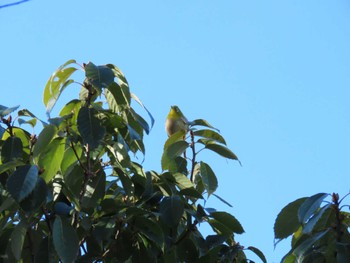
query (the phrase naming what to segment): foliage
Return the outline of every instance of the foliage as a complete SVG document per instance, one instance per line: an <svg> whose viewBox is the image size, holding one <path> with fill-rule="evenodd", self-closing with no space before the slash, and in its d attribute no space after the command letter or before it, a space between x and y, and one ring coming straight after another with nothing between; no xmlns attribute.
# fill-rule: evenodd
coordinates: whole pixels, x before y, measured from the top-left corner
<svg viewBox="0 0 350 263"><path fill-rule="evenodd" d="M1 154L0 169L0 250L1 261L8 262L114 262L248 262L246 252L251 251L266 263L264 255L255 247L245 248L235 241L235 234L244 233L243 228L237 219L228 213L202 206L199 202L212 195L227 203L215 194L218 184L217 177L208 163L198 159L202 150L212 151L226 158L238 160L235 154L227 148L224 138L205 120L195 120L189 135L179 132L173 135L165 142L162 160L162 172L145 171L134 155L146 153L143 141L144 133L149 133L154 121L151 115L139 99L129 89L128 82L119 68L111 64L97 66L90 62L80 67L74 60L70 60L55 71L46 84L43 100L49 116L64 89L80 84L70 77L78 70L83 70L85 77L82 83L79 98L69 101L55 118L49 118L47 122L40 120L27 109L20 110L14 121L11 117L19 108L0 106L0 150ZM22 128L15 125L16 120L21 125L35 126L42 122L43 128L38 135L29 133ZM139 103L150 119L150 125L131 105L132 101ZM204 237L198 228L199 224L209 224L215 234Z"/></svg>
<svg viewBox="0 0 350 263"><path fill-rule="evenodd" d="M350 235L349 231L350 221L350 214L341 209L345 208L349 209L349 205L342 205L343 199L339 199L339 195L334 193L332 195L323 193L319 193L312 196L298 199L284 207L277 217L274 228L276 241L276 244L285 238L292 236L291 249L281 262L288 263L300 262L304 263L313 262L337 262L341 263L350 262ZM331 201L325 201L327 197L331 197Z"/></svg>

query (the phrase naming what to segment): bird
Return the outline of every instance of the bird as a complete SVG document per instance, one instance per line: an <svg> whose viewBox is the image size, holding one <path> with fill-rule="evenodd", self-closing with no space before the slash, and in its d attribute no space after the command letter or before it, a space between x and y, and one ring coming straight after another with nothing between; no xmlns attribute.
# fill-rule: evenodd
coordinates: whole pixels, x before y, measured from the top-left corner
<svg viewBox="0 0 350 263"><path fill-rule="evenodd" d="M189 129L189 125L191 125L191 124L184 115L181 111L178 106L174 105L171 108L166 120L165 127L165 129L169 137L175 133L183 129L186 133Z"/></svg>

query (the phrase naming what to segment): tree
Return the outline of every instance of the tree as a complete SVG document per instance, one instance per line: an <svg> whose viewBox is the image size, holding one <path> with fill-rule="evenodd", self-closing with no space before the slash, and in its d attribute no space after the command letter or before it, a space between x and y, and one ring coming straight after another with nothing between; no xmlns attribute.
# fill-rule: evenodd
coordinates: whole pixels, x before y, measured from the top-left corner
<svg viewBox="0 0 350 263"><path fill-rule="evenodd" d="M342 204L345 197L340 199L338 194L319 193L309 197L299 198L282 209L277 218L274 227L276 244L285 238L292 236L291 249L281 261L285 263L294 262L312 263L315 262L334 262L343 263L350 262L350 235L349 231L350 221L350 213L343 211L344 208L349 209L349 205ZM327 201L327 196L332 199Z"/></svg>
<svg viewBox="0 0 350 263"><path fill-rule="evenodd" d="M43 100L49 116L61 94L66 88L78 83L81 87L79 98L71 100L62 108L57 117L49 118L47 122L39 119L27 109L19 110L16 118L11 116L20 108L0 106L0 157L0 255L4 262L121 262L249 262L246 255L247 250L253 252L265 263L265 258L261 251L254 247L243 247L236 240L234 235L245 232L237 219L229 213L201 206L200 201L214 195L218 185L215 173L206 162L198 160L200 152L204 150L212 151L225 158L239 160L226 145L224 138L207 121L200 119L194 121L194 127L188 136L182 131L175 133L165 142L162 160L162 172L145 171L135 157L136 153L145 155L144 133L149 133L154 121L152 116L136 95L130 92L127 80L119 68L111 64L97 66L91 63L80 65L71 59L56 70L46 84ZM131 105L132 100L140 104L150 118L150 125ZM28 124L33 127L42 122L43 128L39 135L29 133L21 125ZM198 228L198 224L210 224L214 234L204 237ZM71 78L79 68L86 74L81 84ZM16 120L20 126L15 126Z"/></svg>

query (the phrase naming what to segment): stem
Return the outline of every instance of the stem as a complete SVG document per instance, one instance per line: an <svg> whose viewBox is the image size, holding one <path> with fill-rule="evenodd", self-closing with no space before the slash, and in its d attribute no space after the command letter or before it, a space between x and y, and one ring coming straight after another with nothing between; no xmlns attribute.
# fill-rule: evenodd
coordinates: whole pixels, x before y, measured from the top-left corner
<svg viewBox="0 0 350 263"><path fill-rule="evenodd" d="M192 131L190 131L191 139L191 143L190 147L192 151L192 163L190 179L192 183L194 179L194 177L193 179L194 175L194 171L196 163L196 154L195 150L194 135Z"/></svg>
<svg viewBox="0 0 350 263"><path fill-rule="evenodd" d="M335 211L336 221L335 226L336 236L337 242L341 242L341 238L344 232L343 229L342 222L344 218L343 217L339 208L340 203L339 200L339 195L335 193L332 194L333 207Z"/></svg>

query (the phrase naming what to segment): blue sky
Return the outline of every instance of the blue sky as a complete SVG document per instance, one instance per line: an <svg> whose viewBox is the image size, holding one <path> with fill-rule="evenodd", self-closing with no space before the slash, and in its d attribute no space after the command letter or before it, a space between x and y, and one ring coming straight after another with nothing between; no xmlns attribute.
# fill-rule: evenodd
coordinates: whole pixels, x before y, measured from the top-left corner
<svg viewBox="0 0 350 263"><path fill-rule="evenodd" d="M55 69L69 59L75 59L81 63L91 61L96 64L112 63L118 65L126 75L132 90L147 106L156 120L155 126L145 141L146 151L145 169L159 170L163 145L167 137L164 131L164 121L171 105L178 105L189 119L204 118L221 130L229 146L239 157L243 165L222 159L210 154L202 156L212 167L219 179L218 194L234 205L230 208L211 197L206 205L230 212L242 223L246 233L236 238L243 245L254 245L264 252L269 262L278 262L288 250L289 240L281 243L273 250L273 226L276 216L283 207L297 198L321 192L338 192L341 196L349 192L350 106L350 26L350 2L345 0L247 1L198 1L126 1L108 0L104 1L32 0L21 5L0 9L1 60L0 69L0 104L8 106L20 105L45 119L42 94L46 81ZM79 88L72 86L62 98L62 103L66 102L78 93ZM0 1L3 5L10 1Z"/></svg>

